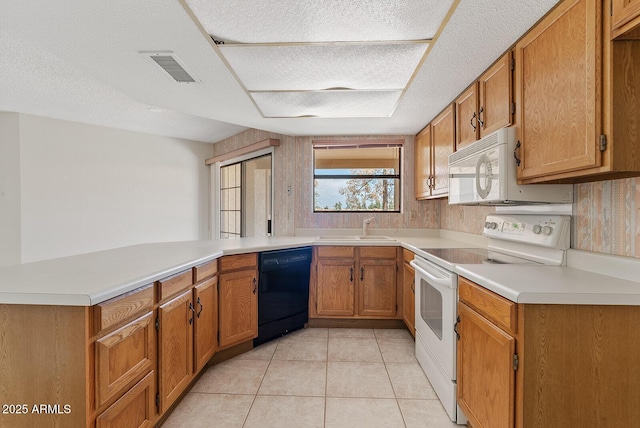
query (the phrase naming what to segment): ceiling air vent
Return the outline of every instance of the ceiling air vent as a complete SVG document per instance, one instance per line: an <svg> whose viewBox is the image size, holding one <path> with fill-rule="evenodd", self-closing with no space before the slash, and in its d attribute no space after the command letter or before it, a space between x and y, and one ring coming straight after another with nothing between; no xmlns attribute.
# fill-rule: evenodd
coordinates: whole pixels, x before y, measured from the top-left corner
<svg viewBox="0 0 640 428"><path fill-rule="evenodd" d="M175 81L181 83L193 83L198 81L193 75L188 72L173 52L164 51L166 52L140 52L140 53L162 69L165 73Z"/></svg>

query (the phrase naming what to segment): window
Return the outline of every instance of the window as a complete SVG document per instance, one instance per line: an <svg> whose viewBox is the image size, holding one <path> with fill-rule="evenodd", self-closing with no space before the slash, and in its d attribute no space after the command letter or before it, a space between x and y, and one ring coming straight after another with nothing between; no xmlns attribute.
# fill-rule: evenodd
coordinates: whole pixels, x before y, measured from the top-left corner
<svg viewBox="0 0 640 428"><path fill-rule="evenodd" d="M314 212L400 212L401 176L400 172L402 140L374 140L370 141L313 141L314 169Z"/></svg>

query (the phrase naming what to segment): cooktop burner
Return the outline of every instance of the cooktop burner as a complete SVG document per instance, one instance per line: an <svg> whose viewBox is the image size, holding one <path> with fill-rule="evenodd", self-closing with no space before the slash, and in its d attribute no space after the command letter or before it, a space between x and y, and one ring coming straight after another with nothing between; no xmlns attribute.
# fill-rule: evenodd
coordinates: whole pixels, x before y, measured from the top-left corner
<svg viewBox="0 0 640 428"><path fill-rule="evenodd" d="M481 248L437 248L439 249L424 248L422 250L440 259L453 264L486 264L490 263L499 264L532 263L534 263L528 260L515 257Z"/></svg>

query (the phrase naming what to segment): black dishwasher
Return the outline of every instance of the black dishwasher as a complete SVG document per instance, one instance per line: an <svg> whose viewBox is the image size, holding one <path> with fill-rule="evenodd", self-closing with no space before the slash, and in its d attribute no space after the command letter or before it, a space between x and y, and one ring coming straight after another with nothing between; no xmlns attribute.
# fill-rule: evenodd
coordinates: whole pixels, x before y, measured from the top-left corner
<svg viewBox="0 0 640 428"><path fill-rule="evenodd" d="M258 267L259 271L258 292L258 337L253 341L255 346L303 327L308 320L308 307L310 268L312 256L311 247L303 247L301 248L269 251L260 253Z"/></svg>

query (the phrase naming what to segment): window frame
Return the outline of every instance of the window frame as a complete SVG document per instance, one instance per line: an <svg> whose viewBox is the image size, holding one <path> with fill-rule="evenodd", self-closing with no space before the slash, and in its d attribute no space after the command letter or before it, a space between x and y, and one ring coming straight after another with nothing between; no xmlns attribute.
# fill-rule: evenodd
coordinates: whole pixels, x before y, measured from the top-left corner
<svg viewBox="0 0 640 428"><path fill-rule="evenodd" d="M330 213L402 213L402 195L404 139L393 139L371 140L312 140L312 166L311 170L312 176L312 210L313 214ZM393 210L320 210L316 209L315 184L316 180L329 179L343 179L347 180L354 179L388 179L397 180L398 185L394 187L394 195L397 200L397 209ZM364 150L374 148L386 148L398 148L398 170L396 174L376 175L337 174L321 175L316 175L316 149L360 149Z"/></svg>

